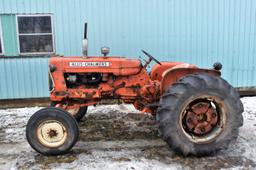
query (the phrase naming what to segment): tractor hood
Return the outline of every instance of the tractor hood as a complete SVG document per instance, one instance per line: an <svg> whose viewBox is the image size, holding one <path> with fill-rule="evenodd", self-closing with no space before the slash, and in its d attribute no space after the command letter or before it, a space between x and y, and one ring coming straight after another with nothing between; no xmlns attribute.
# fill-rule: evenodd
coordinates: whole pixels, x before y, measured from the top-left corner
<svg viewBox="0 0 256 170"><path fill-rule="evenodd" d="M89 57L66 57L54 56L50 58L49 65L51 69L62 70L63 72L74 73L85 73L89 72L100 73L112 73L117 76L123 75L123 76L136 74L141 70L142 66L140 60L136 59L127 59L123 57L114 56L108 57L97 56Z"/></svg>

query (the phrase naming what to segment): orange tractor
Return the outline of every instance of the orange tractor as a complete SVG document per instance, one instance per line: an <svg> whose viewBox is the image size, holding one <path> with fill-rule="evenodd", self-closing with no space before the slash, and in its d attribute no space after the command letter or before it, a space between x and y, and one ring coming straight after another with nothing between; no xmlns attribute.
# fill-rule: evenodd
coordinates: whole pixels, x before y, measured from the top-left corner
<svg viewBox="0 0 256 170"><path fill-rule="evenodd" d="M52 56L49 62L50 92L50 98L52 102L52 107L45 108L38 111L29 119L26 129L26 136L28 141L32 148L44 155L55 155L67 153L74 145L78 139L79 133L77 121L80 121L87 111L87 107L98 103L103 99L119 99L126 103L133 104L135 108L143 112L151 113L156 116L159 132L163 138L173 150L184 155L195 155L199 156L212 154L219 150L227 147L231 140L235 139L238 135L238 129L243 123L243 116L242 118L243 107L237 92L230 84L220 77L221 63L215 63L213 69L203 69L191 64L176 62L161 62L143 50L142 51L148 58L143 65L139 59L129 59L117 56L107 56L109 49L105 47L102 50L103 56L86 56L86 49L87 39L85 39L84 56L80 57L72 57ZM147 67L152 60L156 63L149 74L147 71Z"/></svg>

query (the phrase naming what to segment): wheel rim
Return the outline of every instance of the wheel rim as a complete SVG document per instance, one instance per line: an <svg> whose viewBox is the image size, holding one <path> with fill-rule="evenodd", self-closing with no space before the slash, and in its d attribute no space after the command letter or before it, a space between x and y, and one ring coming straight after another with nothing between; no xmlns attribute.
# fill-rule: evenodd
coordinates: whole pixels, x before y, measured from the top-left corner
<svg viewBox="0 0 256 170"><path fill-rule="evenodd" d="M226 115L224 111L224 105L218 97L206 96L198 98L191 100L190 100L183 111L182 112L179 123L182 128L182 130L186 137L188 137L192 142L201 144L210 142L217 138L222 132L223 129L225 125L226 119Z"/></svg>
<svg viewBox="0 0 256 170"><path fill-rule="evenodd" d="M61 122L54 120L49 120L44 122L43 122L38 126L37 131L37 137L40 143L45 146L47 147L54 148L63 145L67 138L67 133L66 128Z"/></svg>

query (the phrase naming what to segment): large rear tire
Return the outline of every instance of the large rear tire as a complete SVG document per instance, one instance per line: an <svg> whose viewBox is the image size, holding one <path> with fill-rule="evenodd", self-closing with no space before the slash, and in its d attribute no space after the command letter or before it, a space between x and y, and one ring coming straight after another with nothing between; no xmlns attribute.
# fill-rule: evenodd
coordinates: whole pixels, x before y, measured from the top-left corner
<svg viewBox="0 0 256 170"><path fill-rule="evenodd" d="M68 153L70 149L74 146L78 139L79 133L78 126L76 121L70 114L63 110L59 108L49 107L51 108L45 108L38 111L32 115L27 124L26 129L26 134L27 140L33 149L40 153L44 155L59 155Z"/></svg>
<svg viewBox="0 0 256 170"><path fill-rule="evenodd" d="M164 139L173 150L184 155L197 155L195 156L211 155L219 150L227 147L230 142L238 137L239 128L243 123L243 119L242 114L243 110L243 106L240 100L239 94L235 90L235 89L224 80L222 78L206 74L192 74L184 77L174 84L165 92L160 101L160 106L157 111L157 119L160 133Z"/></svg>

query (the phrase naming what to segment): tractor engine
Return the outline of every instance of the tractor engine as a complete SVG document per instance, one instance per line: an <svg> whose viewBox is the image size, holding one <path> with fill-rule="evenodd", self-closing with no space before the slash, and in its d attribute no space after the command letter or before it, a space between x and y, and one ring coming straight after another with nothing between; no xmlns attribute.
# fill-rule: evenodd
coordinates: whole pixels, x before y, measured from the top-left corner
<svg viewBox="0 0 256 170"><path fill-rule="evenodd" d="M80 86L87 87L91 87L98 86L98 85L102 80L102 74L100 73L78 73L80 74L74 73L65 73L64 75L67 88L76 88Z"/></svg>
<svg viewBox="0 0 256 170"><path fill-rule="evenodd" d="M156 80L151 80L150 76L139 60L135 59L128 59L121 57L69 57L53 56L50 60L49 68L50 72L51 101L58 104L62 107L68 108L86 106L96 104L103 99L119 99L126 103L131 103L139 110L147 112L152 112L155 110L155 106L159 100L160 92L160 82Z"/></svg>

